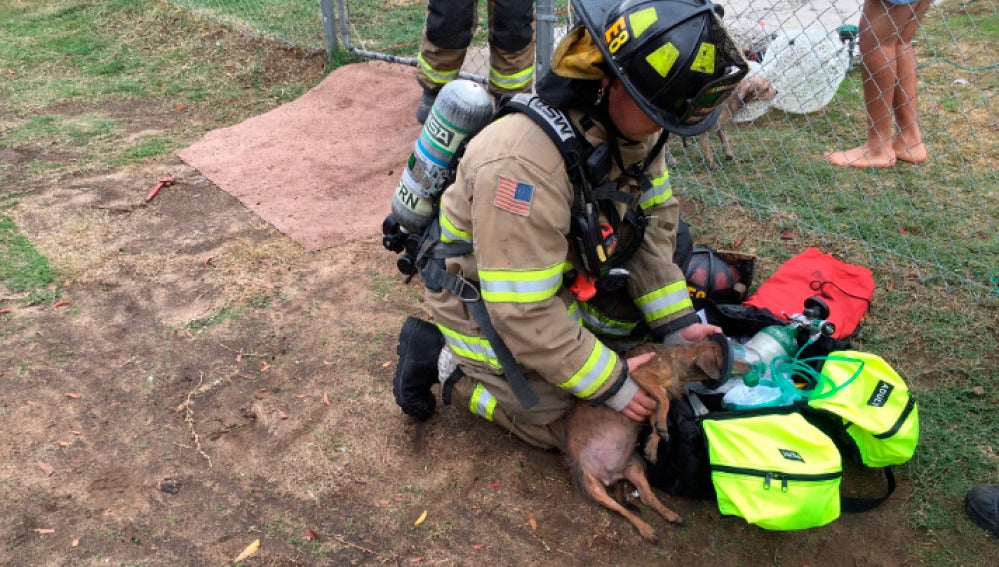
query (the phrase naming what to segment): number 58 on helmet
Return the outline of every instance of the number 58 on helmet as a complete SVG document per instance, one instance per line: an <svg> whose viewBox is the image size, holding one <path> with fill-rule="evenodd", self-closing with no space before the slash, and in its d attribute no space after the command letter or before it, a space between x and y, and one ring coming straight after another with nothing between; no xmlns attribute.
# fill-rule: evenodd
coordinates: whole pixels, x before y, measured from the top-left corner
<svg viewBox="0 0 999 567"><path fill-rule="evenodd" d="M720 19L721 7L704 0L572 0L572 7L603 57L605 67L621 81L638 106L662 128L677 135L695 136L708 130L717 120L723 102L749 70L748 64Z"/></svg>

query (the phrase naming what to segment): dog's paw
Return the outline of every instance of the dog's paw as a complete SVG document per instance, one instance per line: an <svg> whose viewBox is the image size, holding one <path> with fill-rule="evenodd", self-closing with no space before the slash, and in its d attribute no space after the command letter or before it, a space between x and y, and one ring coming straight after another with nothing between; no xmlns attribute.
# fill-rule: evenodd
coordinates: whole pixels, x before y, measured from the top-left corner
<svg viewBox="0 0 999 567"><path fill-rule="evenodd" d="M667 424L660 424L656 423L655 428L656 434L664 441L669 439L669 433Z"/></svg>

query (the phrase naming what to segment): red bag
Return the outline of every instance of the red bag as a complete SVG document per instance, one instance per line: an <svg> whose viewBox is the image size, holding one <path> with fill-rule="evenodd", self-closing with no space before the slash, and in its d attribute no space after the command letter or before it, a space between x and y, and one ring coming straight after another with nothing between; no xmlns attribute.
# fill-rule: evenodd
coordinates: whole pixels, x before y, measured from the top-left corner
<svg viewBox="0 0 999 567"><path fill-rule="evenodd" d="M868 310L874 291L874 280L870 270L862 266L847 264L815 248L811 247L787 261L769 278L762 282L756 292L742 304L768 310L775 315L786 320L785 314L801 313L806 298L816 295L828 304L830 311L829 321L836 326L833 338L844 339L853 333Z"/></svg>

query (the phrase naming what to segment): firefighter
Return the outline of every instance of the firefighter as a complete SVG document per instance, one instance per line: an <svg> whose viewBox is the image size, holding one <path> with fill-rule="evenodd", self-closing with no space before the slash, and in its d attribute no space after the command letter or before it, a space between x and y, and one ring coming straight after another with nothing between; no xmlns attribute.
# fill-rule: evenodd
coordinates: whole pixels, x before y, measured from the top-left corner
<svg viewBox="0 0 999 567"><path fill-rule="evenodd" d="M477 290L495 333L513 356L534 397L529 405L506 374L485 328L476 322L469 299L428 283L426 298L435 324L411 318L400 333L400 363L394 382L395 399L407 414L425 420L434 409L431 387L440 377L445 402L452 399L538 448L560 448L566 414L578 398L592 404L605 404L637 422L646 419L656 404L628 375L650 357L624 358L618 354L626 345L652 339L669 344L697 343L722 329L701 322L689 298L682 270L673 262L680 208L670 183L663 150L667 132L690 137L706 131L716 120L722 103L749 67L723 27L715 6L704 0L571 0L580 22L556 47L551 71L538 84L538 97L564 112L592 148L607 148L607 179L593 182L614 187L601 204L595 235L605 254L616 254L617 271L597 276L584 259L595 255L586 249L573 204L577 194L559 149L534 119L522 113L510 113L486 126L470 140L453 183L442 195L438 219L441 243L468 243L472 252L440 260L444 270Z"/></svg>
<svg viewBox="0 0 999 567"><path fill-rule="evenodd" d="M427 17L418 57L416 75L423 91L416 115L420 124L424 123L438 93L443 86L457 77L463 63L477 23L477 0L429 0ZM534 77L535 39L533 0L487 0L490 57L488 75L490 93L497 99L513 93L531 91Z"/></svg>

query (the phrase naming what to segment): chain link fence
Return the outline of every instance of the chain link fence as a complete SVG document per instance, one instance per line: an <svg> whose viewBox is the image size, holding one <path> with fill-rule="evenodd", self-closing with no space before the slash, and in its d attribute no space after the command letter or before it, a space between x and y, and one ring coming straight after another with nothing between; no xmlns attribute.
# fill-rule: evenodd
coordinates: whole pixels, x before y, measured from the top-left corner
<svg viewBox="0 0 999 567"><path fill-rule="evenodd" d="M968 289L977 297L999 297L999 146L999 57L993 43L999 38L999 0L934 0L915 35L918 115L929 159L919 165L901 162L888 169L834 167L823 158L824 151L854 148L866 140L867 122L857 36L863 0L733 0L724 4L725 20L756 72L764 75L780 91L774 101L746 105L727 128L735 161L724 157L716 134L709 135L718 166L710 169L700 144L671 140L669 146L678 163L672 168L676 186L684 195L757 217L780 231L794 231L849 252L853 262L875 262L925 282ZM274 37L293 45L414 66L427 7L423 0L170 0L173 4L248 31ZM536 0L539 72L543 72L555 42L565 33L571 19L568 0ZM462 71L465 78L482 81L488 61L484 2L479 2L480 25Z"/></svg>

